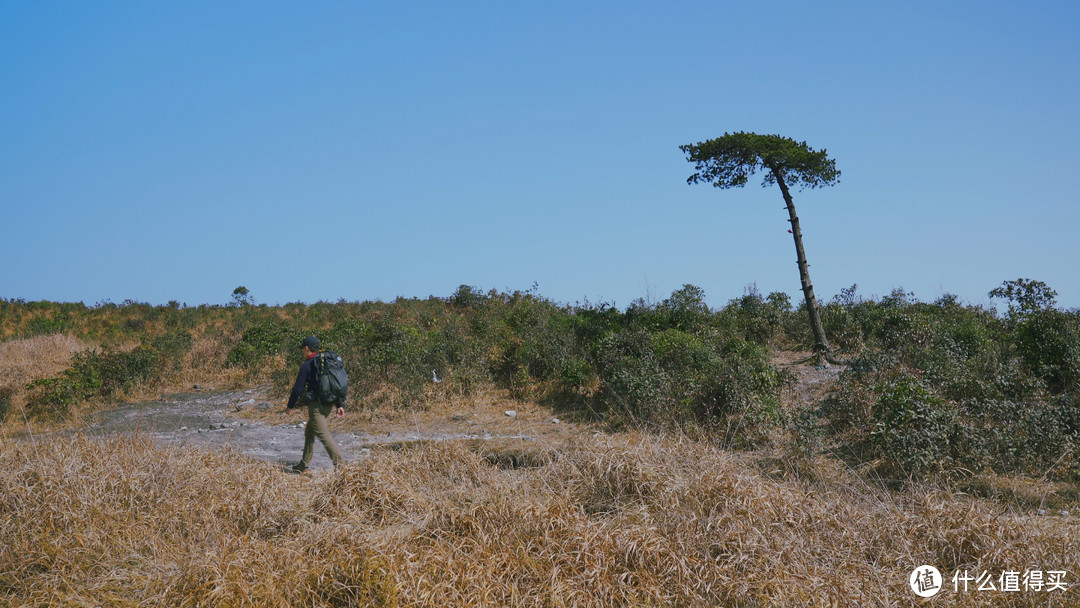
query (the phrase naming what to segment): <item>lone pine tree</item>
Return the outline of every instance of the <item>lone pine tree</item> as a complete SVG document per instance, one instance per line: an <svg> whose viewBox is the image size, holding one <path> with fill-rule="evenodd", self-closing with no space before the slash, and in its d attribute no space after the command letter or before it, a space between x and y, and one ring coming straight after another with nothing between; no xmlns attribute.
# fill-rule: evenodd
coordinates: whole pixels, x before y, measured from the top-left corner
<svg viewBox="0 0 1080 608"><path fill-rule="evenodd" d="M815 341L814 352L819 361L823 358L831 362L836 362L823 327L808 268L799 221L789 187L814 188L833 185L839 181L840 171L835 168L835 160L828 158L825 150L815 151L804 142L800 143L782 136L737 132L694 144L680 146L688 161L695 163L695 173L688 178L688 184L707 182L718 188L742 187L757 170L765 170L763 186L778 185L786 204L797 254L797 260L803 292Z"/></svg>

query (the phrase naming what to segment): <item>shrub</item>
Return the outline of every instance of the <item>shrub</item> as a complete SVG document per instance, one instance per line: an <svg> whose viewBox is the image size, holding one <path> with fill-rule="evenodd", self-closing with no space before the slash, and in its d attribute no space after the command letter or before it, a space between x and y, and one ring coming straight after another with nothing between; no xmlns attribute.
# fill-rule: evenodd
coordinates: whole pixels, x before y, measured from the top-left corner
<svg viewBox="0 0 1080 608"><path fill-rule="evenodd" d="M564 371L571 370L567 377L573 377L574 361L579 359L579 352L573 323L569 320L567 311L548 301L530 294L515 293L507 302L497 323L498 328L492 363L492 374L496 380L508 386L515 397L527 397L532 387L537 384L561 378Z"/></svg>
<svg viewBox="0 0 1080 608"><path fill-rule="evenodd" d="M874 427L870 435L871 442L876 454L884 457L888 465L887 470L909 475L920 475L949 468L950 439L954 431L954 414L944 401L936 396L914 374L904 374L891 379L885 384L874 389L878 396L873 408Z"/></svg>
<svg viewBox="0 0 1080 608"><path fill-rule="evenodd" d="M650 332L640 329L609 333L596 344L593 354L600 385L597 395L600 404L631 422L717 426L731 422L733 416L740 416L740 441L748 441L779 421L776 397L783 382L783 375L769 363L768 349L745 341L738 337L711 332L699 336L676 328L669 328L662 331Z"/></svg>
<svg viewBox="0 0 1080 608"><path fill-rule="evenodd" d="M383 380L402 390L408 402L419 396L423 386L431 381L431 370L439 365L429 366L426 356L424 335L416 326L400 325L385 320L375 325L365 358Z"/></svg>
<svg viewBox="0 0 1080 608"><path fill-rule="evenodd" d="M261 363L267 358L278 353L284 353L290 350L289 345L293 343L299 344L299 339L290 340L297 333L287 324L280 321L266 321L254 325L243 333L237 345L231 349L226 358L226 364L230 366L251 368Z"/></svg>
<svg viewBox="0 0 1080 608"><path fill-rule="evenodd" d="M11 406L11 400L14 394L15 390L14 388L6 386L0 386L0 422L3 422Z"/></svg>
<svg viewBox="0 0 1080 608"><path fill-rule="evenodd" d="M93 349L75 353L72 365L58 377L37 379L27 386L32 391L27 406L28 413L36 417L63 420L69 418L75 405L96 397L109 399L123 394L139 385L158 379L166 372L177 368L180 359L191 347L193 341L190 335L180 332L168 334L127 352L100 351Z"/></svg>
<svg viewBox="0 0 1080 608"><path fill-rule="evenodd" d="M184 331L171 331L152 340L149 345L150 349L157 352L158 356L164 358L166 362L171 362L171 368L175 370L179 369L183 358L192 349L194 342L192 335Z"/></svg>
<svg viewBox="0 0 1080 608"><path fill-rule="evenodd" d="M801 321L800 325L805 327L805 316L797 319L787 294L780 292L774 292L763 298L752 285L741 298L731 300L726 308L719 313L720 321L745 340L760 345L771 345L781 342L799 341L795 337L801 331L793 327L794 322Z"/></svg>
<svg viewBox="0 0 1080 608"><path fill-rule="evenodd" d="M601 384L598 396L602 404L629 419L656 423L665 413L666 395L670 389L670 382L654 355L651 334L642 330L612 333L600 339L594 347L593 361L597 368Z"/></svg>
<svg viewBox="0 0 1080 608"><path fill-rule="evenodd" d="M992 400L969 403L962 410L964 418L955 450L965 467L977 470L984 468L1039 474L1049 473L1048 468L1058 464L1061 457L1069 454L1077 445L1077 440L1080 436L1077 432L1078 412L1074 401L1065 396L1043 403L1035 404L1003 400Z"/></svg>
<svg viewBox="0 0 1080 608"><path fill-rule="evenodd" d="M1016 330L1016 346L1021 357L1030 368L1034 376L1046 382L1048 388L1053 392L1059 394L1074 390L1080 387L1080 313L1048 309L1035 311L1023 318L1019 323Z"/></svg>
<svg viewBox="0 0 1080 608"><path fill-rule="evenodd" d="M843 310L850 335L859 335L862 350L850 361L851 365L825 403L823 410L834 439L863 457L884 460L894 473L924 474L947 469L977 471L988 468L998 472L1048 472L1068 476L1079 471L1076 461L1061 458L1080 442L1077 424L1076 392L1080 383L1080 315L1052 308L1052 290L1037 282L1018 282L996 295L1013 300L1006 319L980 307L961 305L955 297L945 296L932 304L921 303L899 290L878 302L847 300L834 304L834 320Z"/></svg>
<svg viewBox="0 0 1080 608"><path fill-rule="evenodd" d="M666 326L686 332L695 333L703 331L711 322L711 313L704 300L705 295L704 290L694 285L687 284L673 292L670 297L662 301L656 311L661 318L666 318Z"/></svg>

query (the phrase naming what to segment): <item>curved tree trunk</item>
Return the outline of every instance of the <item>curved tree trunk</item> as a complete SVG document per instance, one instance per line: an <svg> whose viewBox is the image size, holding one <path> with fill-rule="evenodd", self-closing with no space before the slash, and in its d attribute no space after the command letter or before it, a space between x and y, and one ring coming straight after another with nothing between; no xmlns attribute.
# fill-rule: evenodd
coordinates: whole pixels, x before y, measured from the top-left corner
<svg viewBox="0 0 1080 608"><path fill-rule="evenodd" d="M838 363L829 344L821 319L808 269L808 265L803 244L800 225L792 197L780 171L771 169L780 188L786 204L796 249L802 288L809 315L809 319L815 340L814 353L819 363L824 359L832 363Z"/></svg>

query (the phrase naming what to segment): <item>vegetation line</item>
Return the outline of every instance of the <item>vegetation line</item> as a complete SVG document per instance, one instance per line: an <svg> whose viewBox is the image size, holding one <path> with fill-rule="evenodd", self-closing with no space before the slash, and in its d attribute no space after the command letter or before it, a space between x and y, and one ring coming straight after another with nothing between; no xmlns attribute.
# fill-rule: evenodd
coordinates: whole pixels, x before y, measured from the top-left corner
<svg viewBox="0 0 1080 608"><path fill-rule="evenodd" d="M1007 281L992 294L1008 302L1008 312L963 305L948 295L930 304L899 290L877 301L858 296L854 285L820 307L832 346L848 354L847 366L821 368L793 363L818 342L785 293L745 295L714 311L704 304L704 292L688 284L657 304L559 306L531 292L483 293L464 285L448 298L308 305L256 306L248 294L233 307L96 306L0 300L0 597L12 606L634 606L900 605L913 597L907 583L913 567L931 563L948 577L959 572L1000 574L1021 564L1041 572L1065 571L1080 558L1075 537L1080 465L1080 313L1057 308L1052 290L1035 280ZM121 401L195 387L258 388L283 398L298 364L300 338L315 333L346 360L352 383L347 424L384 425L388 419L407 429L466 404L518 404L498 409L500 424L523 425L529 422L502 416L503 408L564 421L538 442L511 439L483 444L459 440L373 449L338 472L309 478L285 475L267 463L197 446L156 446L147 436L92 438L39 431L79 425L93 412ZM950 606L1069 604L1076 573L1067 572L1068 590L987 595L947 589Z"/></svg>

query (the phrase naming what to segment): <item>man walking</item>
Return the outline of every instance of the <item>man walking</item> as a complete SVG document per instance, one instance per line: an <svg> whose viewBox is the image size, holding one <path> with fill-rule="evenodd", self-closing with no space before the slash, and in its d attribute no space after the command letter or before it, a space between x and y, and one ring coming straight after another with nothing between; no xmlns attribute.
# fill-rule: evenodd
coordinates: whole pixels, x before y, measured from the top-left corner
<svg viewBox="0 0 1080 608"><path fill-rule="evenodd" d="M343 418L344 414L343 402L339 399L336 403L322 404L317 395L317 372L315 366L315 356L319 353L320 341L316 336L309 336L303 339L301 346L304 361L301 365L285 410L290 412L303 398L308 408L308 421L305 428L305 442L301 461L292 468L292 472L303 473L307 472L313 455L315 437L321 441L336 469L344 463L340 449L331 436L328 428L327 419L336 408L338 418Z"/></svg>

